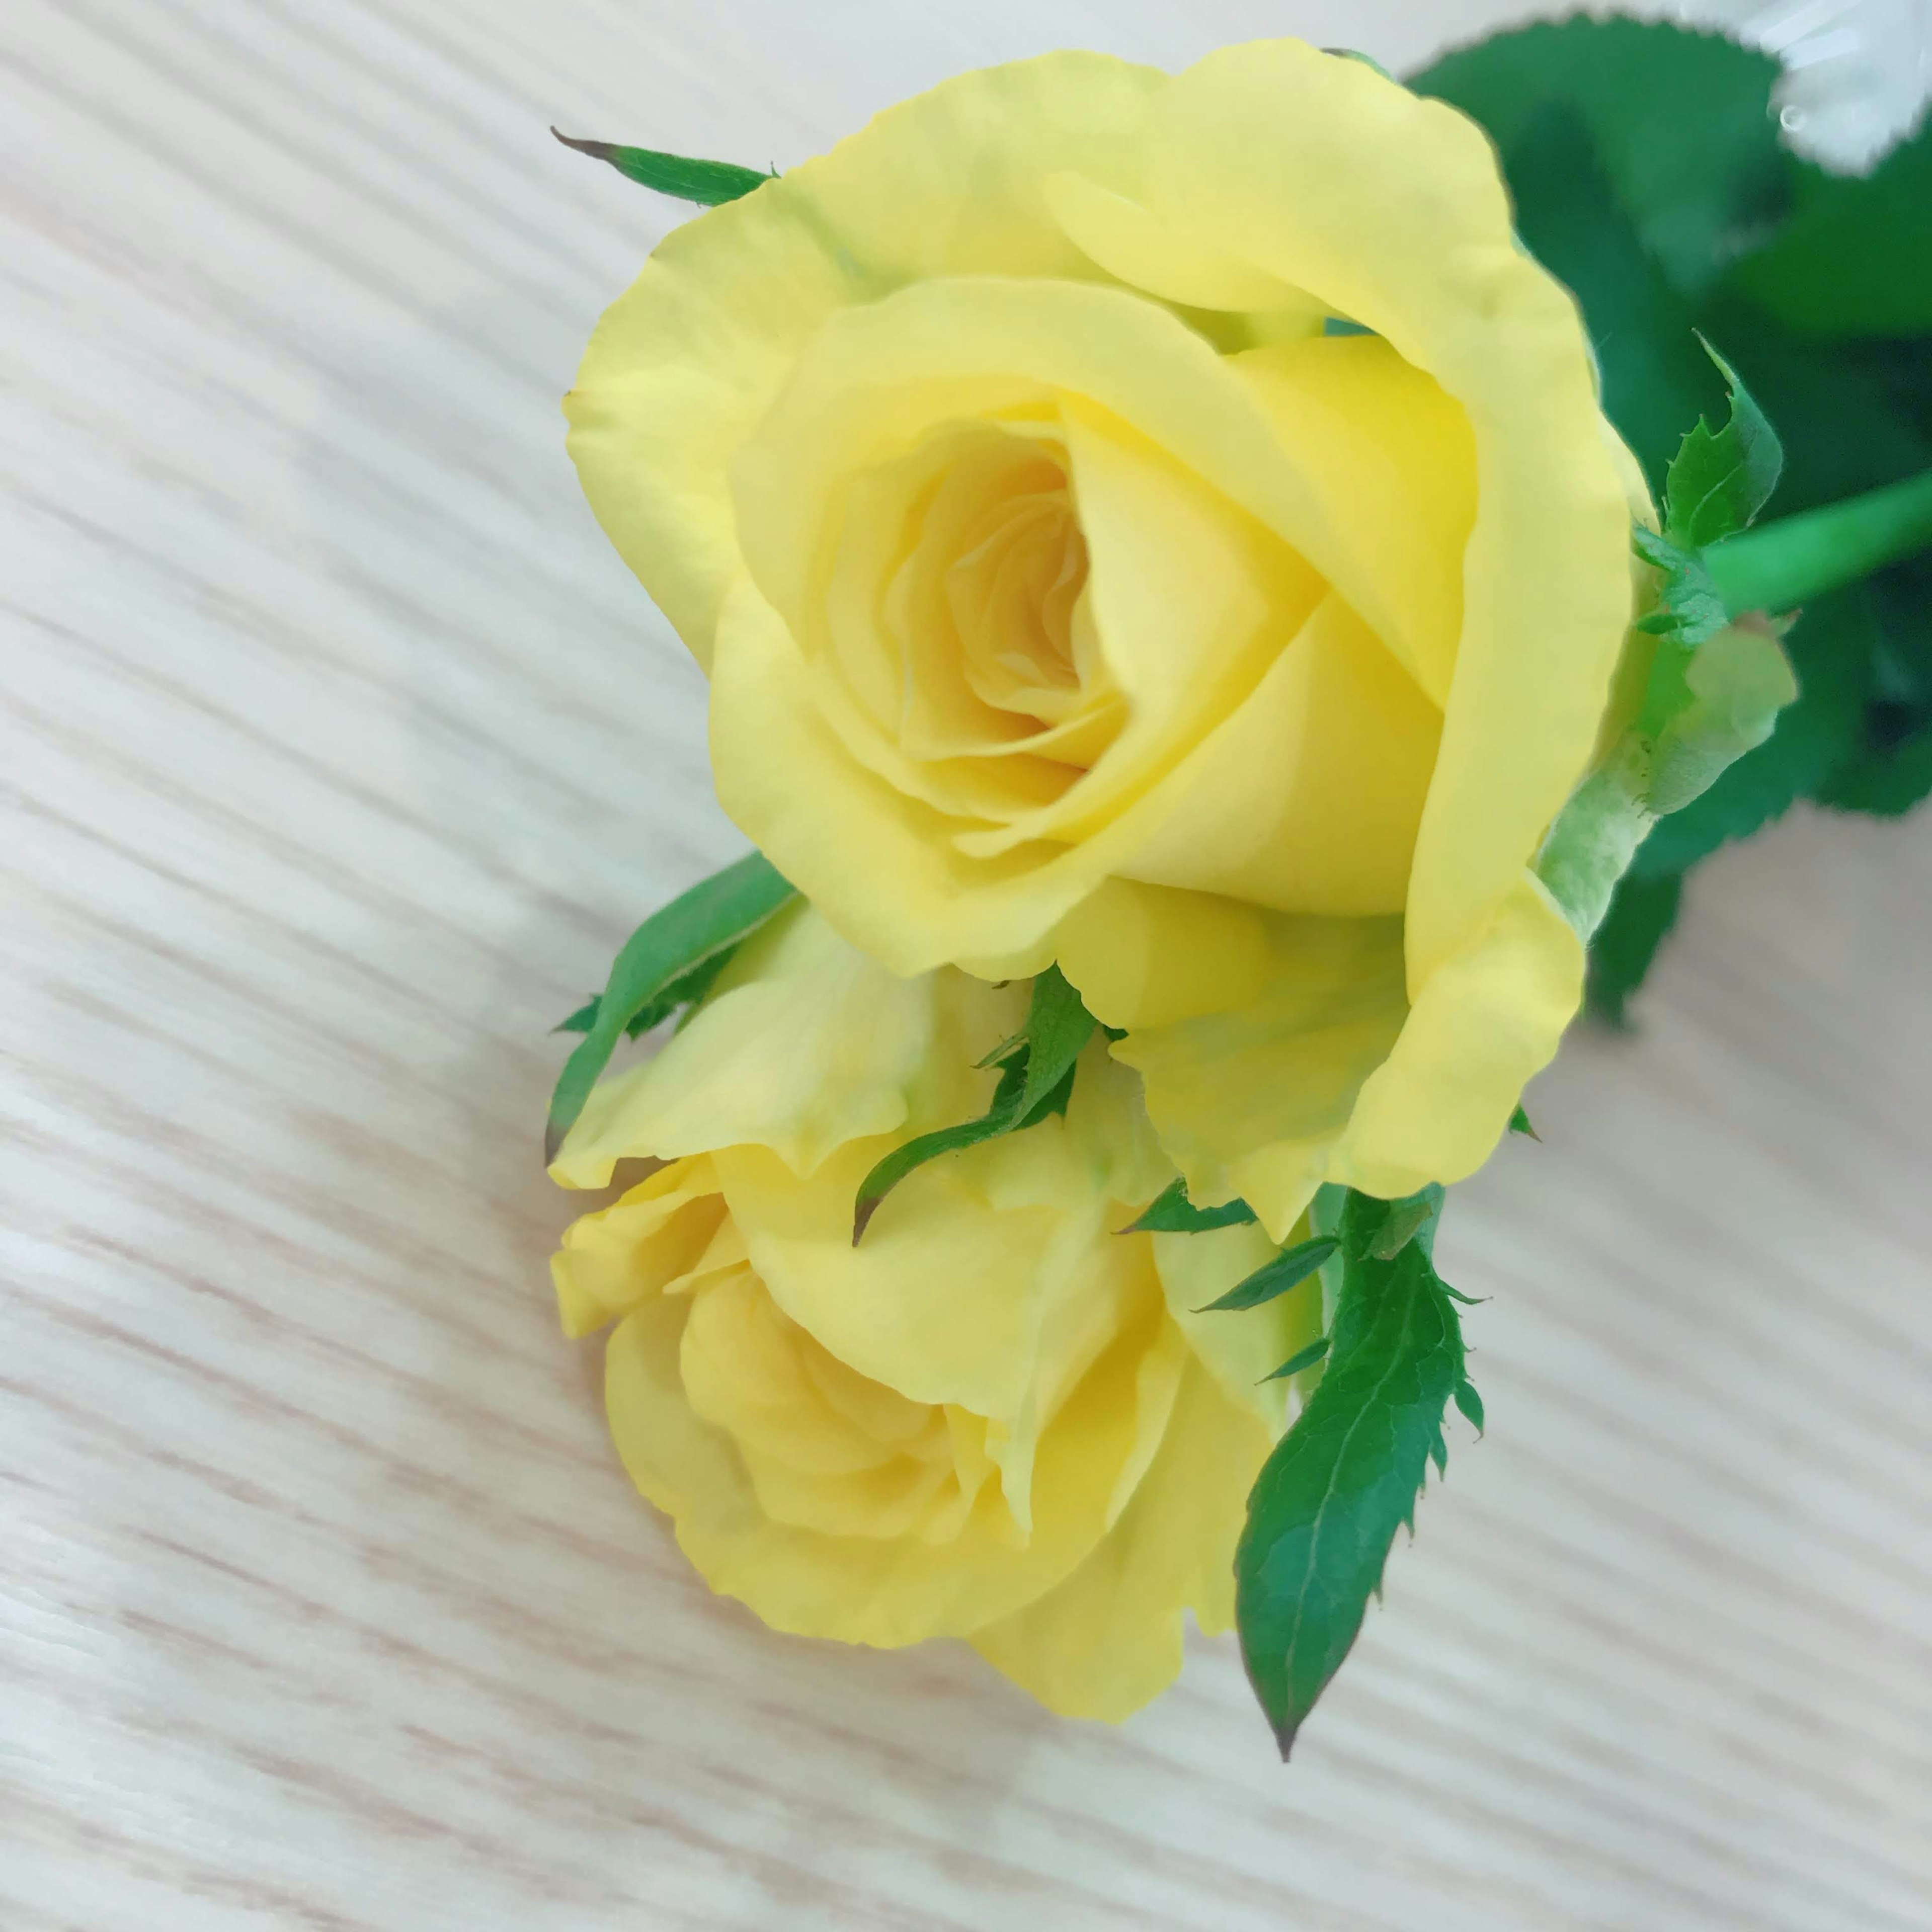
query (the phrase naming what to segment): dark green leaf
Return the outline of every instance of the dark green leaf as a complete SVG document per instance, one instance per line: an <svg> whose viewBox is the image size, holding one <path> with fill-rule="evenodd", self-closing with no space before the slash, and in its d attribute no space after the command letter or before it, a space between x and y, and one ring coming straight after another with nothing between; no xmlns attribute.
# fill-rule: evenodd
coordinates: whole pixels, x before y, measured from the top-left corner
<svg viewBox="0 0 1932 1932"><path fill-rule="evenodd" d="M1783 470L1783 446L1765 415L1736 374L1707 340L1703 348L1724 380L1731 406L1729 419L1715 430L1702 416L1685 436L1666 477L1665 532L1672 542L1697 550L1748 528L1770 496Z"/></svg>
<svg viewBox="0 0 1932 1932"><path fill-rule="evenodd" d="M1140 1216L1120 1233L1150 1232L1198 1233L1232 1225L1248 1225L1257 1219L1253 1210L1245 1202L1238 1199L1220 1205L1203 1208L1193 1206L1190 1201L1185 1180L1177 1178Z"/></svg>
<svg viewBox="0 0 1932 1932"><path fill-rule="evenodd" d="M1508 1130L1512 1133L1522 1135L1539 1142L1540 1138L1524 1107L1520 1102L1513 1112Z"/></svg>
<svg viewBox="0 0 1932 1932"><path fill-rule="evenodd" d="M1714 404L1722 392L1716 374L1696 344L1692 310L1643 241L1602 167L1588 130L1576 112L1559 102L1550 104L1523 123L1508 157L1517 226L1526 248L1575 295L1582 308L1600 369L1604 406L1642 465L1652 487L1658 490L1686 425Z"/></svg>
<svg viewBox="0 0 1932 1932"><path fill-rule="evenodd" d="M1526 184L1516 155L1531 124L1556 103L1583 122L1628 220L1678 289L1695 297L1784 208L1788 170L1769 100L1780 70L1776 59L1718 35L1625 19L1594 20L1580 16L1499 35L1447 56L1408 83L1417 92L1447 100L1480 122L1496 142L1520 201Z"/></svg>
<svg viewBox="0 0 1932 1932"><path fill-rule="evenodd" d="M633 181L668 196L708 206L724 203L744 196L773 177L734 164L683 157L650 149L567 136L553 126L553 136L566 147L605 162Z"/></svg>
<svg viewBox="0 0 1932 1932"><path fill-rule="evenodd" d="M1317 1339L1292 1356L1279 1368L1262 1379L1265 1382L1284 1378L1300 1373L1322 1360L1329 1352L1330 1339L1324 1336Z"/></svg>
<svg viewBox="0 0 1932 1932"><path fill-rule="evenodd" d="M1097 1024L1055 965L1034 978L1025 1025L979 1064L982 1067L1000 1062L1000 1078L988 1112L977 1119L920 1136L896 1148L876 1164L861 1182L854 1202L853 1244L856 1247L886 1196L912 1172L932 1160L1036 1124L1053 1114L1064 1114L1071 1095L1077 1061Z"/></svg>
<svg viewBox="0 0 1932 1932"><path fill-rule="evenodd" d="M1196 1312L1246 1310L1261 1305L1300 1285L1317 1271L1338 1249L1340 1241L1333 1236L1316 1237L1284 1250L1219 1298Z"/></svg>
<svg viewBox="0 0 1932 1932"><path fill-rule="evenodd" d="M545 1142L545 1162L551 1162L626 1028L679 982L734 947L795 896L794 890L760 854L754 851L688 890L644 922L617 954L590 1031L568 1059L553 1094Z"/></svg>
<svg viewBox="0 0 1932 1932"><path fill-rule="evenodd" d="M1410 1240L1392 1261L1378 1258L1372 1250L1383 1238L1389 1204L1353 1196L1344 1216L1344 1276L1323 1378L1300 1417L1268 1458L1252 1490L1236 1558L1238 1626L1250 1677L1286 1759L1300 1725L1353 1645L1399 1528L1410 1524L1430 1462L1447 1458L1442 1426L1448 1403L1467 1382L1460 1319L1421 1243Z"/></svg>
<svg viewBox="0 0 1932 1932"><path fill-rule="evenodd" d="M1736 272L1737 284L1795 328L1819 334L1899 337L1932 332L1932 122L1922 122L1915 136L1892 151L1868 177L1844 176L1794 159L1797 204L1792 217L1771 242L1741 263Z"/></svg>
<svg viewBox="0 0 1932 1932"><path fill-rule="evenodd" d="M1932 794L1932 728L1927 728L1886 751L1875 752L1839 772L1820 790L1821 802L1834 808L1882 817L1900 817Z"/></svg>
<svg viewBox="0 0 1932 1932"><path fill-rule="evenodd" d="M1652 878L1631 873L1618 883L1606 916L1591 941L1587 984L1588 1001L1592 1013L1615 1028L1627 1025L1626 1004L1645 979L1661 941L1673 925L1681 900L1683 875L1676 872Z"/></svg>
<svg viewBox="0 0 1932 1932"><path fill-rule="evenodd" d="M587 1003L574 1011L554 1029L553 1032L584 1034L592 1030L600 1006L600 996L594 995Z"/></svg>

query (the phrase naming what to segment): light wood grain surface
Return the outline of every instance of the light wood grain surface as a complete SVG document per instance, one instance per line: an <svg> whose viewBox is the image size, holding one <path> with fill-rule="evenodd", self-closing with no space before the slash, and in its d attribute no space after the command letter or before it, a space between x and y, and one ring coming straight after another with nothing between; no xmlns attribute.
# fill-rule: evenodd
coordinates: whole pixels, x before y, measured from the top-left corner
<svg viewBox="0 0 1932 1932"><path fill-rule="evenodd" d="M1406 63L1480 17L1473 8L994 0L949 7L400 0L14 0L0 26L0 350L6 376L0 446L4 1298L0 1304L0 1925L13 1932L249 1928L1905 1928L1932 1926L1932 818L1889 828L1804 814L1702 874L1634 1040L1579 1034L1533 1096L1545 1145L1516 1143L1454 1201L1444 1250L1466 1289L1490 1434L1462 1437L1353 1660L1282 1772L1226 1642L1197 1642L1177 1690L1119 1731L1048 1718L959 1646L882 1655L786 1640L704 1592L614 1462L586 1351L559 1336L544 1261L568 1209L539 1172L538 1124L560 1050L544 1030L590 989L636 916L736 848L707 792L700 680L591 524L562 453L557 405L590 326L675 211L550 145L545 124L782 165L950 70L1057 44L1096 44L1176 65L1220 40L1288 28Z"/></svg>

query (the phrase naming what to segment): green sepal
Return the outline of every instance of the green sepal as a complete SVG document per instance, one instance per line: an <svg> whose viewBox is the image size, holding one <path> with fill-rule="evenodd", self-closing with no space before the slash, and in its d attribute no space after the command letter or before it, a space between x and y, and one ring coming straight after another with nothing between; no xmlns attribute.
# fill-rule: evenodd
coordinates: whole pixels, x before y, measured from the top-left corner
<svg viewBox="0 0 1932 1932"><path fill-rule="evenodd" d="M907 1176L932 1160L1034 1125L1054 1113L1064 1113L1070 1101L1077 1059L1096 1030L1096 1022L1055 965L1034 978L1027 1020L1019 1033L1004 1042L979 1064L983 1067L998 1061L1001 1072L988 1112L971 1120L919 1136L891 1151L866 1175L855 1196L852 1241L856 1247L885 1197Z"/></svg>
<svg viewBox="0 0 1932 1932"><path fill-rule="evenodd" d="M734 164L676 155L660 151L568 136L552 126L552 135L565 146L608 164L628 178L657 192L706 206L717 206L743 196L775 176Z"/></svg>
<svg viewBox="0 0 1932 1932"><path fill-rule="evenodd" d="M1410 1526L1430 1462L1447 1464L1444 1422L1450 1400L1480 1417L1480 1402L1469 1390L1460 1318L1424 1240L1410 1237L1390 1259L1375 1252L1388 1244L1392 1204L1350 1192L1342 1216L1342 1279L1323 1378L1298 1420L1270 1455L1254 1486L1236 1557L1238 1629L1250 1678L1286 1760L1301 1724L1354 1644L1399 1528Z"/></svg>
<svg viewBox="0 0 1932 1932"><path fill-rule="evenodd" d="M1442 1190L1433 1186L1414 1196L1389 1202L1368 1251L1375 1259L1393 1260L1410 1241L1431 1228L1442 1208Z"/></svg>
<svg viewBox="0 0 1932 1932"><path fill-rule="evenodd" d="M1514 1110L1509 1122L1508 1131L1510 1133L1521 1135L1540 1142L1540 1138L1522 1105L1519 1103Z"/></svg>
<svg viewBox="0 0 1932 1932"><path fill-rule="evenodd" d="M873 1215L892 1190L917 1168L946 1154L960 1151L1011 1131L1018 1124L1015 1104L1024 1085L1024 1066L1016 1063L1003 1070L993 1102L986 1114L971 1120L931 1132L904 1143L884 1157L865 1176L855 1199L852 1241L857 1246Z"/></svg>
<svg viewBox="0 0 1932 1932"><path fill-rule="evenodd" d="M1738 760L1703 795L1659 823L1636 853L1630 877L1656 882L1678 875L1724 843L1749 836L1785 812L1798 798L1821 794L1862 752L1868 704L1873 694L1874 664L1883 645L1868 586L1856 586L1808 604L1784 642L1800 687L1797 699L1779 715L1766 743Z"/></svg>
<svg viewBox="0 0 1932 1932"><path fill-rule="evenodd" d="M1136 1220L1118 1232L1125 1234L1142 1232L1200 1233L1230 1226L1252 1224L1258 1219L1252 1208L1240 1198L1216 1206L1197 1208L1190 1202L1185 1180L1177 1177Z"/></svg>
<svg viewBox="0 0 1932 1932"><path fill-rule="evenodd" d="M1333 1236L1318 1236L1286 1249L1216 1299L1194 1311L1197 1312L1247 1310L1259 1306L1296 1287L1315 1273L1336 1252L1340 1242Z"/></svg>
<svg viewBox="0 0 1932 1932"><path fill-rule="evenodd" d="M626 1024L623 1031L634 1041L661 1024L680 1007L694 1005L702 1000L738 949L736 944L726 946L674 980ZM593 995L590 1000L558 1024L554 1031L587 1034L594 1028L602 1005L602 995Z"/></svg>
<svg viewBox="0 0 1932 1932"><path fill-rule="evenodd" d="M1330 1337L1324 1336L1317 1338L1262 1379L1263 1382L1288 1378L1304 1372L1322 1360L1330 1353Z"/></svg>
<svg viewBox="0 0 1932 1932"><path fill-rule="evenodd" d="M1666 474L1665 535L1685 550L1699 550L1749 527L1776 487L1784 464L1782 442L1738 375L1702 334L1697 338L1724 380L1730 404L1730 418L1717 430L1702 416L1685 436Z"/></svg>
<svg viewBox="0 0 1932 1932"><path fill-rule="evenodd" d="M626 1030L683 983L734 948L796 896L794 889L755 850L693 887L644 921L619 951L588 1032L566 1063L553 1094L545 1137L545 1165L553 1161Z"/></svg>

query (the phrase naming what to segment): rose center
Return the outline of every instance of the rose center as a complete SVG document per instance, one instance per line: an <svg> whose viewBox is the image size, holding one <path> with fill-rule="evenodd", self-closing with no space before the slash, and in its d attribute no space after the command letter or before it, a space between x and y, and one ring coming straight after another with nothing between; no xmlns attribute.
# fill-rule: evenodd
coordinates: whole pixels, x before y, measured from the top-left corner
<svg viewBox="0 0 1932 1932"><path fill-rule="evenodd" d="M1079 704L1082 681L1074 636L1075 608L1087 583L1087 552L1063 482L1059 488L1012 496L993 507L983 533L946 570L946 602L958 636L964 676L985 704L1049 726L1064 722Z"/></svg>

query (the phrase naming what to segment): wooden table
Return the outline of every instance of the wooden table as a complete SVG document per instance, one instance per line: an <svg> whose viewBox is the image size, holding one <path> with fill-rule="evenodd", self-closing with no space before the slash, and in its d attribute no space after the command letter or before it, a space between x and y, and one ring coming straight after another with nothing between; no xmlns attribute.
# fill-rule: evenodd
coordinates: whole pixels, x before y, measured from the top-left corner
<svg viewBox="0 0 1932 1932"><path fill-rule="evenodd" d="M706 789L700 682L591 523L562 452L557 403L591 322L676 211L551 145L545 124L781 165L950 69L1079 40L1178 64L1216 41L1290 26L1405 64L1477 14L1438 7L980 0L968 7L429 4L429 0L22 0L0 38L4 570L4 1329L0 1331L0 1924L14 1932L244 1928L1922 1928L1932 1924L1932 818L1894 827L1802 814L1703 874L1634 1039L1580 1034L1533 1101L1546 1144L1515 1144L1454 1202L1444 1251L1466 1288L1490 1435L1458 1448L1352 1664L1283 1773L1226 1642L1198 1642L1180 1687L1120 1731L1052 1720L957 1646L886 1656L782 1639L704 1591L614 1463L593 1390L594 1354L559 1336L544 1261L568 1208L540 1173L538 1127L560 1050L544 1030L592 987L635 917L735 848Z"/></svg>

